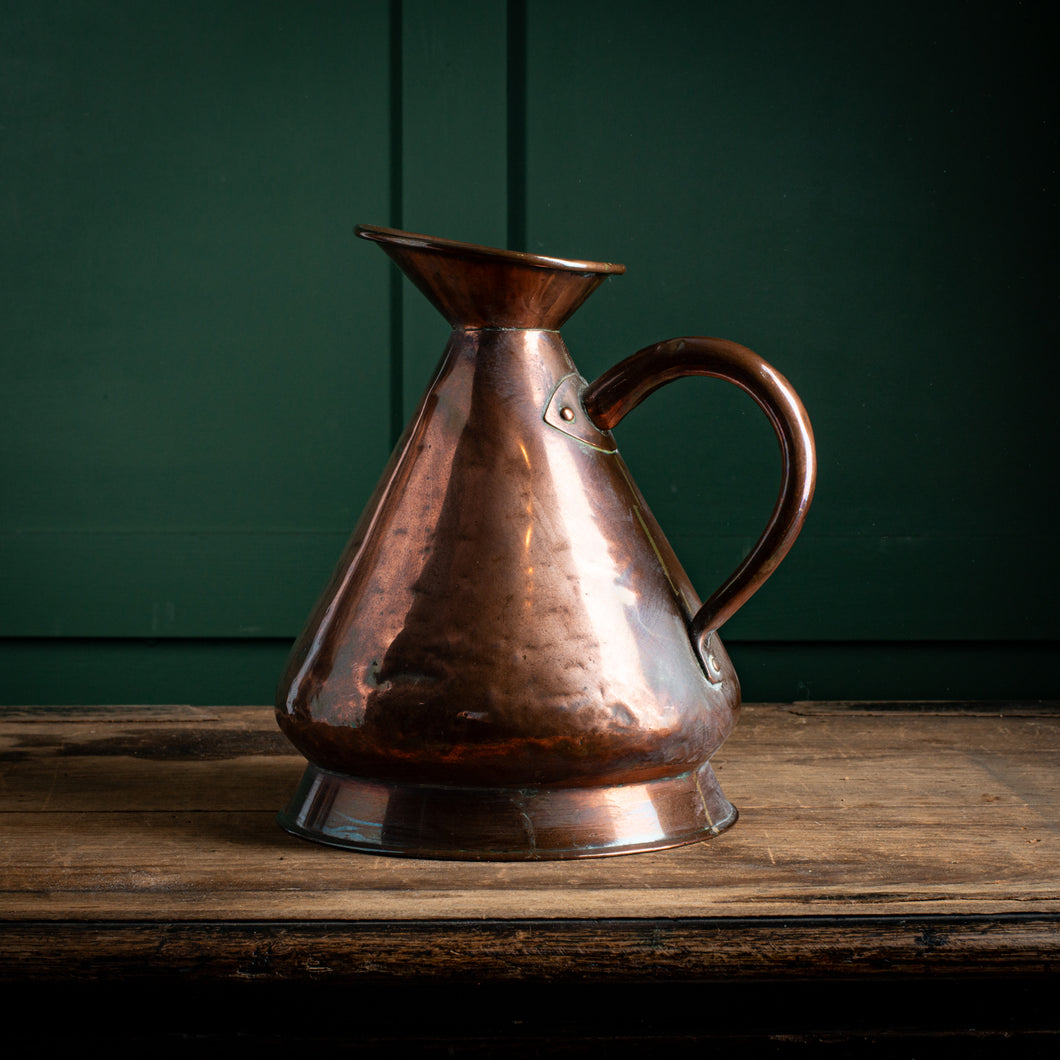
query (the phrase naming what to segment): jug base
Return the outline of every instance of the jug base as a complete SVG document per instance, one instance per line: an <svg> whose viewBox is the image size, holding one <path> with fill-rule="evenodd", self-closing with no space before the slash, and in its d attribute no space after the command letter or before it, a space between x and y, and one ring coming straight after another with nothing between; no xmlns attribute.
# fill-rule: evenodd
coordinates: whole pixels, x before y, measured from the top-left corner
<svg viewBox="0 0 1060 1060"><path fill-rule="evenodd" d="M733 825L739 814L723 795L709 763L681 775L637 783L601 787L501 788L468 788L380 782L342 775L309 765L289 806L278 815L280 824L291 833L313 841L357 851L396 856L454 860L521 861L575 859L663 849L713 837Z"/></svg>

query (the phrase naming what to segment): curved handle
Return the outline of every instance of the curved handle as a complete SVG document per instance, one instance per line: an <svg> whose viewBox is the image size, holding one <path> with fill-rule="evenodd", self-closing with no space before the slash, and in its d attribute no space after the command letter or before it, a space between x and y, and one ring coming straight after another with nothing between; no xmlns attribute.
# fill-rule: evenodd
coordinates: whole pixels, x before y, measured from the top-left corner
<svg viewBox="0 0 1060 1060"><path fill-rule="evenodd" d="M692 620L690 633L698 646L736 612L777 568L801 530L814 492L816 476L815 442L810 421L799 397L785 377L754 352L732 341L705 337L673 338L641 350L603 373L583 391L582 401L589 418L600 430L609 430L658 387L686 375L706 375L731 381L749 394L770 418L780 444L783 469L779 494L768 524L752 550L732 574L701 607Z"/></svg>

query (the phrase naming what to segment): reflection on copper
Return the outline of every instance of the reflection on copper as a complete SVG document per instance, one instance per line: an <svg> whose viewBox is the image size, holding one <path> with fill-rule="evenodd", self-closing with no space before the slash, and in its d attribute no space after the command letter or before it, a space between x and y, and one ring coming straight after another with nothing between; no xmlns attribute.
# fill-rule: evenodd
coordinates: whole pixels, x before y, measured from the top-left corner
<svg viewBox="0 0 1060 1060"><path fill-rule="evenodd" d="M604 796L604 801L617 825L614 834L614 840L621 845L632 846L652 843L662 832L660 821L645 785L630 785L611 789Z"/></svg>

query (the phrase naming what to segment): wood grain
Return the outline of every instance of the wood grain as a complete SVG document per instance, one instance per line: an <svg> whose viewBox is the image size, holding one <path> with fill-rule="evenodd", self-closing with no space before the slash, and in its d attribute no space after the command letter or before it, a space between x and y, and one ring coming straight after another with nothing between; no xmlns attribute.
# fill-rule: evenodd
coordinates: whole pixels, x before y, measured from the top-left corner
<svg viewBox="0 0 1060 1060"><path fill-rule="evenodd" d="M264 981L298 980L383 982L414 979L419 982L561 980L568 982L630 982L647 978L672 980L830 978L859 974L878 978L930 974L953 976L1039 975L1055 969L1057 917L1038 917L1021 921L971 917L959 921L916 916L907 918L712 918L649 920L408 921L396 926L380 922L264 923L86 923L66 926L60 933L49 923L29 922L7 925L0 935L0 968L18 968L17 979L135 977L168 977L178 972L219 980Z"/></svg>
<svg viewBox="0 0 1060 1060"><path fill-rule="evenodd" d="M1060 762L1060 717L1040 712L1019 716L911 711L811 710L751 705L715 764L722 784L742 813L736 827L714 841L668 851L576 862L482 864L387 858L339 851L292 838L274 822L303 769L264 708L216 708L190 716L183 710L100 708L47 716L24 711L0 721L0 975L123 974L141 962L171 972L189 960L208 976L241 976L255 952L268 953L269 975L311 977L326 967L339 977L423 975L450 953L448 974L504 976L671 976L828 974L971 969L1041 973L1056 961L1060 915L1060 815L1055 780Z"/></svg>

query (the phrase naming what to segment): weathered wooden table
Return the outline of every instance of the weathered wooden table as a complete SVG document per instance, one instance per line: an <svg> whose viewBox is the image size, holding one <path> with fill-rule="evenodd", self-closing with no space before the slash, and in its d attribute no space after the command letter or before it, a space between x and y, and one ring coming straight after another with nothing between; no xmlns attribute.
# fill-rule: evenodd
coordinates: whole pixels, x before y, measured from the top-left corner
<svg viewBox="0 0 1060 1060"><path fill-rule="evenodd" d="M747 705L734 735L714 760L721 784L742 815L734 828L711 842L669 851L575 862L478 864L374 857L311 844L285 834L274 821L304 767L279 733L269 709L168 707L0 708L0 975L8 1001L7 1040L124 1042L288 1047L295 1041L359 1046L363 1055L414 1042L422 1055L489 1055L502 1045L507 1055L626 1053L652 1043L727 1042L729 1055L813 1055L856 1039L872 1043L877 1055L906 1055L915 1043L950 1044L962 1057L1000 1045L1052 1055L1060 1041L1053 974L1060 959L1060 711L1055 704L841 704ZM55 1022L17 1018L44 999Z"/></svg>

